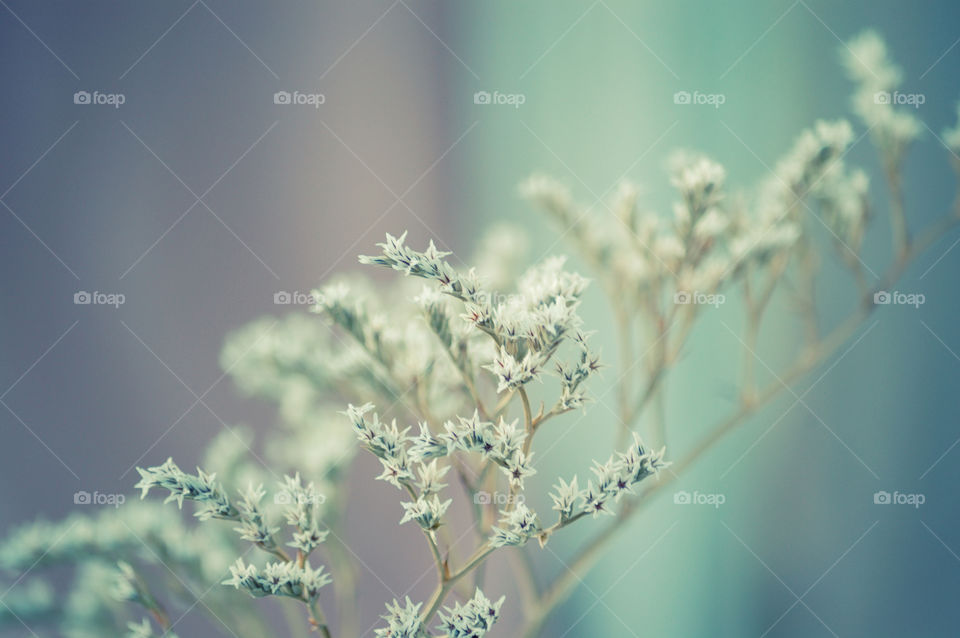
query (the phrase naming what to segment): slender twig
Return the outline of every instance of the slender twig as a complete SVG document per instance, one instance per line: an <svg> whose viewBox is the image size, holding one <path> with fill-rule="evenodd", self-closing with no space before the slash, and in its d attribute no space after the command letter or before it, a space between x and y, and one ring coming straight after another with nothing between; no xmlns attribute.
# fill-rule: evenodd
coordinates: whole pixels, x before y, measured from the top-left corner
<svg viewBox="0 0 960 638"><path fill-rule="evenodd" d="M905 208L903 196L901 172L897 165L887 165L886 170L887 181L890 192L890 209L893 249L897 259L901 259L906 255L910 241L906 221Z"/></svg>
<svg viewBox="0 0 960 638"><path fill-rule="evenodd" d="M306 600L309 611L311 625L313 625L320 634L325 638L332 638L332 635L327 623L325 616L322 611L317 600L313 599Z"/></svg>
<svg viewBox="0 0 960 638"><path fill-rule="evenodd" d="M425 610L421 616L421 623L426 624L437 611L448 593L457 582L484 561L496 548L488 543L479 547L463 566L456 571L445 576L438 584Z"/></svg>

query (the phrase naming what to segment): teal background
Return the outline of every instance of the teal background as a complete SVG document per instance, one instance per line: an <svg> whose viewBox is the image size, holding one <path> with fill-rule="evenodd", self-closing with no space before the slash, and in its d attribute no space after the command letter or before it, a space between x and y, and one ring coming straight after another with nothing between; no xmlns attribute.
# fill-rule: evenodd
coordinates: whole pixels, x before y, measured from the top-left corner
<svg viewBox="0 0 960 638"><path fill-rule="evenodd" d="M939 243L910 270L897 288L928 295L922 309L882 308L857 334L858 344L794 386L802 405L788 392L709 453L677 489L724 493L727 502L718 509L675 506L668 492L637 517L552 623L550 635L684 636L953 635L958 618L952 601L958 585L955 467L950 454L920 478L956 439L958 407L953 391L957 373L954 281L958 261L952 251L920 280L920 276L954 243L952 235ZM480 79L451 64L451 82L467 94L476 87L526 94L520 109L465 106L458 123L480 122L472 142L463 233L472 237L491 219L517 220L533 232L535 254L568 250L516 194L517 176L543 170L568 184L578 200L590 206L623 175L643 186L642 206L666 214L673 199L664 164L667 152L677 147L703 150L728 168L729 182L742 188L762 179L803 128L820 119L848 118L851 88L839 63L841 42L872 26L886 38L892 56L904 68L903 90L927 95L919 115L937 135L955 122L957 49L920 77L958 38L956 8L946 3L774 2L666 2L551 3L550 7L487 2L466 11L461 24L468 46L462 53ZM706 429L734 408L741 346L725 326L741 325L733 307L704 316L668 386L666 402L670 447L680 457ZM914 230L948 212L956 186L946 150L929 130L906 166L909 221ZM539 458L541 475L588 474L589 458L606 458L615 421L614 409L595 404L584 418L573 417L556 428L565 436ZM855 290L828 253L819 290L824 329L836 324L855 304ZM775 371L787 361L800 328L782 303L765 323L759 354ZM883 182L872 180L876 216L863 259L880 274L890 256ZM538 562L547 573L564 570L561 558L591 537L586 524L564 536ZM616 356L608 308L595 289L587 324L600 327L606 357ZM925 494L927 501L919 510L874 506L872 496L878 490ZM679 90L723 93L727 100L719 109L673 105L672 94ZM850 162L879 176L876 158L867 138L850 151ZM773 379L762 363L758 374Z"/></svg>

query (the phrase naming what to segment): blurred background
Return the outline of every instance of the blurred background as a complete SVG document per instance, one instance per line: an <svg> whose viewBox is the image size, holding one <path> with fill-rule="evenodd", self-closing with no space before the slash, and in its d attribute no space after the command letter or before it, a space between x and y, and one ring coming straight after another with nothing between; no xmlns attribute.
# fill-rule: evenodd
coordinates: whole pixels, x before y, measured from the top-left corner
<svg viewBox="0 0 960 638"><path fill-rule="evenodd" d="M190 468L223 424L246 423L267 434L277 418L269 406L241 397L217 364L225 334L261 316L307 311L303 306L274 304L275 293L308 291L334 273L357 269L356 258L389 232L409 231L413 246L433 240L466 256L491 222L509 220L532 231L530 258L569 251L517 192L517 184L535 170L554 174L587 205L608 196L622 177L643 185L642 208L667 213L674 198L663 164L677 146L705 151L727 167L730 184L748 186L763 178L800 132L818 118L849 117L850 88L838 60L843 42L869 26L881 32L905 74L904 91L926 95L919 115L929 127L905 168L910 227L920 228L948 211L956 184L939 133L957 117L960 9L952 2L791 0L531 2L225 2L221 0L139 3L0 0L0 147L1 314L0 319L0 532L34 518L58 518L75 511L74 492L132 493L133 465L158 464L171 455ZM725 497L721 507L679 507L667 493L636 519L547 628L551 636L954 636L960 616L960 528L957 524L959 332L955 291L960 255L948 235L908 271L897 289L926 295L925 306L882 308L840 354L715 448L678 488ZM721 323L734 320L723 309L703 319L666 395L671 447L679 455L734 404L734 359L741 346ZM369 505L354 514L351 548L384 570L362 576L356 595L369 622L430 562L414 534L385 540L367 531L396 515ZM544 494L557 474L587 473L590 458L607 456L612 436L609 412L598 404L585 415L568 415L556 431L566 433L538 455L536 485ZM821 293L825 325L834 325L855 305L854 289L828 259ZM563 559L596 530L587 524L558 537L536 561L543 578L564 570ZM864 260L879 273L890 259L883 184L876 180L877 221ZM615 358L608 309L595 289L584 312L608 360ZM795 341L796 325L785 308L761 339L773 362ZM372 463L352 483L358 502L393 505L392 488L372 481ZM876 491L924 494L922 507L877 507ZM877 174L876 158L866 138L852 149L848 161ZM677 91L724 95L722 106L674 103ZM73 303L82 292L124 296L120 306ZM495 561L492 576L509 592L507 572ZM510 96L509 104L487 103L480 92ZM426 597L432 583L422 582L410 595Z"/></svg>

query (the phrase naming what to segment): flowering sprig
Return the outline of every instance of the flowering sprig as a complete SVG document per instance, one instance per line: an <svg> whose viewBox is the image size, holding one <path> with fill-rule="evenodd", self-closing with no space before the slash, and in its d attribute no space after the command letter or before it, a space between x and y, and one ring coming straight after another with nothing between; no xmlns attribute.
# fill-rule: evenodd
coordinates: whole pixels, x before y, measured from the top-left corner
<svg viewBox="0 0 960 638"><path fill-rule="evenodd" d="M325 572L322 565L313 570L308 561L301 564L293 561L269 562L262 570L251 564L245 564L242 558L238 558L235 564L230 569L231 577L222 583L246 591L254 597L261 597L270 595L283 596L300 599L312 604L318 597L321 589L333 581Z"/></svg>
<svg viewBox="0 0 960 638"><path fill-rule="evenodd" d="M505 599L502 595L495 603L488 599L478 587L473 597L462 605L457 603L452 607L446 607L439 615L440 624L436 627L450 638L483 638L499 618L501 608Z"/></svg>
<svg viewBox="0 0 960 638"><path fill-rule="evenodd" d="M586 488L580 490L576 476L568 483L561 479L550 495L559 516L557 524L542 537L541 541L545 542L551 532L585 515L614 514L613 503L625 496L633 493L634 486L650 476L655 476L671 463L664 461L665 448L650 450L644 444L638 434L634 433L633 442L625 452L619 452L602 464L595 462L593 469L594 478L589 480Z"/></svg>
<svg viewBox="0 0 960 638"><path fill-rule="evenodd" d="M452 498L442 502L435 493L432 497L420 495L415 501L401 503L405 513L400 520L401 524L414 520L423 530L429 531L436 530L442 523L443 518L452 501Z"/></svg>
<svg viewBox="0 0 960 638"><path fill-rule="evenodd" d="M314 483L310 482L304 485L301 480L299 472L292 477L286 476L281 490L276 497L277 502L285 505L285 516L287 524L295 528L293 539L288 545L298 550L298 562L302 562L310 553L326 540L329 531L321 528L322 524L320 519L321 511L320 506L325 502L325 496L319 492Z"/></svg>
<svg viewBox="0 0 960 638"><path fill-rule="evenodd" d="M167 630L170 626L170 621L165 610L150 592L145 581L139 576L131 565L125 561L118 561L117 570L111 593L116 600L123 602L130 602L138 604L151 613L160 626Z"/></svg>
<svg viewBox="0 0 960 638"><path fill-rule="evenodd" d="M265 494L262 484L255 487L251 486L241 493L241 499L237 506L240 513L239 521L241 526L235 529L240 535L242 539L253 543L270 552L276 550L275 534L279 531L279 527L269 526L259 504Z"/></svg>
<svg viewBox="0 0 960 638"><path fill-rule="evenodd" d="M403 606L395 600L386 606L387 614L381 617L387 621L387 627L375 629L375 635L382 638L425 638L427 634L423 627L419 614L422 603L413 604L408 596Z"/></svg>
<svg viewBox="0 0 960 638"><path fill-rule="evenodd" d="M482 288L476 270L461 275L443 258L450 254L437 250L432 240L424 253L414 250L405 245L406 232L397 238L388 234L385 242L380 244L383 254L376 256L360 256L360 263L387 266L409 275L438 281L440 292L464 302L463 321L492 338L497 349L494 360L482 366L494 374L498 380L497 393L516 391L539 376L564 341L571 336L576 337L581 321L576 311L588 281L576 274L563 270L564 258L549 258L520 277L517 294L496 295ZM444 343L452 345L448 316L440 313L435 301L423 294L418 298L427 300L430 324ZM455 361L461 367L465 363L453 353Z"/></svg>
<svg viewBox="0 0 960 638"><path fill-rule="evenodd" d="M134 486L141 491L141 498L145 497L153 487L169 490L169 494L164 502L176 501L181 509L185 499L197 502L199 506L195 515L202 520L213 518L238 521L239 513L234 507L218 482L215 474L206 474L199 467L197 476L183 472L173 461L171 457L163 465L147 468L136 468L142 479Z"/></svg>
<svg viewBox="0 0 960 638"><path fill-rule="evenodd" d="M600 370L601 366L598 354L591 350L587 341L587 335L579 331L574 340L579 347L580 351L579 357L572 363L557 362L556 371L561 383L561 395L554 410L560 413L580 408L588 401L588 395L583 385L586 380Z"/></svg>
<svg viewBox="0 0 960 638"><path fill-rule="evenodd" d="M582 508L583 496L578 484L577 476L574 476L568 484L562 477L558 479L558 484L554 486L554 491L549 494L554 503L553 509L558 512L560 523L564 523L574 516L575 511Z"/></svg>
<svg viewBox="0 0 960 638"><path fill-rule="evenodd" d="M303 484L299 474L285 477L274 501L283 506L286 522L294 531L289 545L297 549L297 557L291 558L278 545L274 535L280 529L270 526L259 504L265 494L262 486L250 487L242 493L239 507L233 506L214 476L198 468L197 476L185 473L169 458L163 465L149 468L136 468L142 477L138 485L144 498L154 486L170 491L165 503L175 499L180 507L184 499L196 501L199 505L197 515L202 520L216 518L238 522L236 530L242 537L281 560L269 563L261 569L238 558L230 568L231 578L221 583L246 591L256 598L271 595L297 598L307 605L311 623L328 637L329 633L325 618L317 603L320 589L332 581L322 566L311 568L308 555L325 540L328 532L320 527L320 505L325 501L313 482Z"/></svg>
<svg viewBox="0 0 960 638"><path fill-rule="evenodd" d="M881 153L881 157L889 168L898 168L908 147L922 133L922 126L917 118L907 110L895 108L891 93L899 87L903 76L902 70L891 60L884 42L876 32L868 30L853 39L840 51L849 75L856 84L856 91L853 98L854 111L864 120Z"/></svg>
<svg viewBox="0 0 960 638"><path fill-rule="evenodd" d="M489 543L494 547L513 546L521 546L530 538L540 533L541 529L536 513L527 508L524 503L517 503L516 507L502 511L503 517L500 522L502 526L493 526Z"/></svg>

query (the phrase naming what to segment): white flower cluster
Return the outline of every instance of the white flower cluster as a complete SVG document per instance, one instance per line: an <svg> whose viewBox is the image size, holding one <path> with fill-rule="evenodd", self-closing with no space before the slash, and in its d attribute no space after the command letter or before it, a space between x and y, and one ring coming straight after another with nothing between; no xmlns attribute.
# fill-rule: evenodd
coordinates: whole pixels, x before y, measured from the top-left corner
<svg viewBox="0 0 960 638"><path fill-rule="evenodd" d="M424 402L429 404L434 414L451 415L462 405L463 389L460 385L461 371L473 369L472 347L460 322L451 322L451 312L444 299L424 294L420 295L418 305L408 303L412 290L411 286L403 285L374 294L361 283L353 282L349 286L342 282L328 285L313 292L318 302L313 310L328 319L332 327L350 337L346 340L338 338L339 348L353 355L353 367L342 366L330 378L341 398L360 402L383 399L402 403L415 412L404 397L406 389L415 384L422 389Z"/></svg>
<svg viewBox="0 0 960 638"><path fill-rule="evenodd" d="M495 295L482 288L476 270L461 276L444 258L450 253L439 251L431 241L427 250L421 253L405 245L405 233L399 237L387 236L387 241L379 245L383 251L382 255L360 257L362 263L388 266L411 276L423 277L438 282L440 292L464 302L463 320L493 338L497 348L493 361L484 366L497 376L499 392L518 389L538 376L566 338L578 335L581 343L585 343L584 338L577 330L581 322L576 310L588 282L578 275L563 270L564 258L549 258L520 277L516 294ZM454 345L447 315L430 295L421 295L420 299L427 306L429 323L449 348ZM572 400L567 403L583 403L580 395L579 402Z"/></svg>
<svg viewBox="0 0 960 638"><path fill-rule="evenodd" d="M256 487L250 486L241 493L241 499L237 506L240 513L240 527L235 528L242 539L255 544L269 551L276 548L276 543L274 537L280 528L268 525L259 504L265 494L262 484Z"/></svg>
<svg viewBox="0 0 960 638"><path fill-rule="evenodd" d="M761 206L784 219L783 226L792 229L795 238L800 234L803 207L799 201L808 197L820 207L825 220L837 237L853 249L858 249L867 222L869 209L867 200L868 178L862 170L848 170L843 159L854 137L852 127L846 120L832 121L817 121L813 128L803 132L787 155L778 162L774 176L763 184L760 191Z"/></svg>
<svg viewBox="0 0 960 638"><path fill-rule="evenodd" d="M542 530L536 513L532 511L523 503L517 503L515 508L500 511L503 517L500 522L502 526L493 526L490 542L494 547L513 546L520 546L526 543L530 538L539 534Z"/></svg>
<svg viewBox="0 0 960 638"><path fill-rule="evenodd" d="M229 335L221 356L222 366L245 393L276 403L284 427L270 434L262 457L275 472L290 472L306 467L333 482L354 457L355 441L330 414L343 399L342 392L346 387L355 391L357 400L378 396L372 384L367 357L361 347L349 340L335 338L328 327L311 316L292 314L279 321L273 319L256 321ZM221 442L249 462L249 444L237 446L238 438L228 432ZM211 449L206 466L223 459L222 449ZM246 476L235 485L260 482L265 479ZM252 463L253 468L263 469L259 463Z"/></svg>
<svg viewBox="0 0 960 638"><path fill-rule="evenodd" d="M580 349L580 356L572 363L557 362L556 371L561 381L561 393L558 404L563 411L581 408L587 400L587 394L582 385L589 377L601 368L598 355L589 348L585 334L579 331L573 339Z"/></svg>
<svg viewBox="0 0 960 638"><path fill-rule="evenodd" d="M902 81L902 70L890 60L884 40L875 31L865 31L851 41L841 50L850 78L858 84L853 100L854 111L863 119L879 149L888 171L899 167L908 146L921 135L922 127L917 117L908 111L909 107L897 108L892 97Z"/></svg>
<svg viewBox="0 0 960 638"><path fill-rule="evenodd" d="M614 514L611 503L633 492L633 486L650 476L655 475L670 464L663 460L665 449L654 451L646 448L638 435L634 433L634 441L627 451L618 453L603 464L596 463L593 469L594 479L589 480L586 489L580 489L576 476L568 483L561 479L551 495L554 505L553 509L558 511L560 524L582 515Z"/></svg>
<svg viewBox="0 0 960 638"><path fill-rule="evenodd" d="M680 200L674 207L673 218L668 220L651 213L641 213L638 207L639 188L629 183L622 183L608 206L618 220L616 224L609 224L609 216L598 216L582 209L573 203L565 187L545 177L535 176L526 181L520 190L559 222L587 262L592 266L608 294L633 313L656 311L678 291L696 290L707 293L717 290L722 275L735 269L737 259L746 258L745 254L737 255L729 246L737 240L736 232L749 224L737 225L735 216L725 208L725 169L705 156L679 152L671 160L671 181L680 193Z"/></svg>
<svg viewBox="0 0 960 638"><path fill-rule="evenodd" d="M236 556L236 547L224 542L224 535L209 525L187 527L180 517L170 515L168 507L158 503L132 501L116 509L106 509L93 516L76 514L56 523L41 521L26 524L12 531L0 546L0 567L20 573L31 569L58 568L73 565L77 566L70 592L66 599L53 597L53 591L41 580L34 578L24 581L4 598L7 609L0 606L0 625L10 610L32 626L40 622L59 624L62 635L72 638L96 638L107 635L121 635L124 624L117 624L115 594L119 593L117 568L111 566L120 556L131 563L164 565L188 583L217 583ZM216 587L206 595L205 601L212 606L229 605L230 592Z"/></svg>
<svg viewBox="0 0 960 638"><path fill-rule="evenodd" d="M687 152L676 153L670 161L671 181L681 195L669 219L638 209L638 187L623 183L609 205L621 227L612 229L607 217L598 217L574 205L565 186L541 176L531 177L520 190L557 220L578 248L583 258L593 267L611 298L628 315L652 316L658 322L671 315L670 302L692 291L711 294L776 260L781 262L795 253L805 230L803 214L807 199L817 204L835 236L852 250L859 250L869 211L867 200L868 181L864 172L848 170L842 160L854 137L850 123L821 121L800 136L788 154L777 164L773 175L762 182L754 197L727 201L725 169L705 156ZM522 360L508 370L522 379L529 375ZM687 309L696 312L693 303Z"/></svg>
<svg viewBox="0 0 960 638"><path fill-rule="evenodd" d="M483 638L499 618L504 596L495 602L490 601L478 587L473 597L462 605L457 603L452 607L445 607L444 611L439 614L440 624L437 629L444 632L449 638Z"/></svg>
<svg viewBox="0 0 960 638"><path fill-rule="evenodd" d="M144 497L153 486L171 491L166 501L175 500L181 505L184 499L198 501L200 519L218 518L239 522L236 531L245 539L282 560L269 563L261 569L238 558L230 569L231 578L221 583L245 590L255 597L275 595L297 598L309 604L316 599L321 588L332 581L322 566L312 569L307 558L327 537L328 531L320 529L320 506L325 499L313 482L303 484L299 475L285 477L280 489L275 496L275 502L282 505L287 524L294 530L288 545L298 550L296 559L292 559L278 546L275 535L279 528L270 526L259 505L265 493L262 486L250 487L242 493L240 506L234 507L214 476L199 469L197 476L184 473L170 459L163 465L147 469L137 468L142 478L138 485Z"/></svg>
<svg viewBox="0 0 960 638"><path fill-rule="evenodd" d="M440 526L452 499L441 502L438 496L427 497L422 495L414 501L400 503L405 511L404 516L400 519L400 524L413 520L424 530L435 530Z"/></svg>
<svg viewBox="0 0 960 638"><path fill-rule="evenodd" d="M424 638L428 635L424 629L419 613L422 603L413 604L408 596L403 607L395 599L392 604L387 604L387 614L382 617L388 624L386 628L375 629L375 635L382 638Z"/></svg>
<svg viewBox="0 0 960 638"><path fill-rule="evenodd" d="M142 479L134 486L141 491L141 498L145 498L151 488L165 489L170 492L164 502L176 501L181 508L185 499L197 502L199 506L195 514L202 520L213 518L235 520L238 516L238 512L231 504L229 499L216 479L216 474L207 474L199 467L197 476L184 473L173 461L171 457L162 465L149 468L136 468Z"/></svg>
<svg viewBox="0 0 960 638"><path fill-rule="evenodd" d="M296 529L293 535L293 539L288 545L295 548L304 556L308 555L327 539L329 532L321 529L321 506L325 499L324 495L320 493L312 481L303 486L299 473L292 477L286 476L281 490L276 497L278 502L285 504L285 516L287 524Z"/></svg>
<svg viewBox="0 0 960 638"><path fill-rule="evenodd" d="M362 445L380 459L384 469L378 479L386 481L401 489L406 485L412 484L414 477L410 467L407 445L410 439L407 435L409 428L400 431L394 418L390 424L382 423L375 412L369 420L364 415L374 409L373 403L358 406L349 405L346 412Z"/></svg>
<svg viewBox="0 0 960 638"><path fill-rule="evenodd" d="M91 559L108 559L118 556L128 556L143 548L142 538L150 549L172 565L191 566L194 573L215 578L218 570L222 573L233 559L230 548L210 547L211 539L206 526L188 529L179 518L170 516L166 508L158 504L134 502L115 510L106 510L95 517L75 515L56 523L40 521L24 525L12 531L0 546L0 567L21 572L32 566L51 566Z"/></svg>
<svg viewBox="0 0 960 638"><path fill-rule="evenodd" d="M476 410L470 418L459 417L444 424L444 432L434 435L426 423L420 423L420 435L413 437L408 435L410 428L399 429L394 419L390 424L383 423L376 413L365 416L375 408L371 403L361 406L349 406L346 412L361 443L381 460L384 470L378 478L401 488L408 488L418 495L415 502L401 504L406 512L400 523L414 520L426 530L437 529L451 501L441 501L436 494L446 485L440 482L449 469L449 465L439 466L437 460L455 453L476 453L499 467L515 490L522 490L526 478L536 473L531 464L532 454L523 452L523 443L527 435L517 425L517 421L507 423L502 417L498 423L482 420Z"/></svg>
<svg viewBox="0 0 960 638"><path fill-rule="evenodd" d="M262 569L244 562L242 558L238 558L235 564L230 569L231 577L222 583L246 591L254 597L261 597L271 595L291 597L310 602L316 600L322 588L333 581L325 572L322 565L313 570L307 560L302 565L295 561L270 562Z"/></svg>
<svg viewBox="0 0 960 638"><path fill-rule="evenodd" d="M121 601L142 603L146 602L148 597L132 566L127 561L119 561L117 564L117 576L114 582L114 586L111 593L116 599Z"/></svg>

